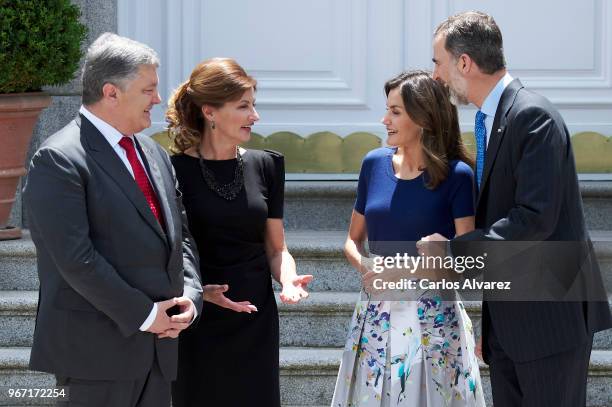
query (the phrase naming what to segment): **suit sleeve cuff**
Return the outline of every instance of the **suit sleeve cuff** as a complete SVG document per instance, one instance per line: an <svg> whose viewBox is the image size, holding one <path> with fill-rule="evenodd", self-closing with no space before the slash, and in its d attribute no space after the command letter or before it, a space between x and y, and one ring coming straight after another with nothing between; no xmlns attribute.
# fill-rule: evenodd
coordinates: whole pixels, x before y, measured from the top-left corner
<svg viewBox="0 0 612 407"><path fill-rule="evenodd" d="M142 325L139 327L140 331L147 331L151 326L155 320L157 312L157 305L155 302L151 311L149 315Z"/></svg>

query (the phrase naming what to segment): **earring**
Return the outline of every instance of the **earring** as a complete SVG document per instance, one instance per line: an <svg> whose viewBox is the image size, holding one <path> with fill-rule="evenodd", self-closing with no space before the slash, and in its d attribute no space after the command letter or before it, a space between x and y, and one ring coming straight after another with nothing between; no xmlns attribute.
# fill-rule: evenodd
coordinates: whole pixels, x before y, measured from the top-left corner
<svg viewBox="0 0 612 407"><path fill-rule="evenodd" d="M214 121L211 121L211 128L214 129L216 128L215 123Z"/></svg>

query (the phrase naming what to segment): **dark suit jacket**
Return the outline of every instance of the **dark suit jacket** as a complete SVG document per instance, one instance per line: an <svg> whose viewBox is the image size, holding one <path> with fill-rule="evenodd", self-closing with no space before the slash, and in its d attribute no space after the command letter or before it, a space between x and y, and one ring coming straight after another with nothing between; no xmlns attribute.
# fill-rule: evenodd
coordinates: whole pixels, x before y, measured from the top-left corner
<svg viewBox="0 0 612 407"><path fill-rule="evenodd" d="M516 301L510 302L486 301L483 305L483 344L491 326L507 354L516 362L534 360L570 349L586 342L594 333L612 326L609 308L599 269L585 225L581 198L569 133L561 116L548 100L524 88L519 80L513 80L504 91L497 109L486 154L486 159L481 186L476 202L476 230L451 241L452 254L480 255L484 251L503 248L506 255L514 249L521 251L503 260L490 259L494 263L485 269L484 274L496 272L523 275L533 279L541 278L542 288L547 289L553 279L566 288L580 281L582 292L570 301ZM595 298L601 301L584 301L577 298ZM487 348L483 346L484 357L487 361ZM529 242L544 242L537 247ZM473 242L490 242L483 246ZM503 242L523 242L519 245ZM569 250L557 250L564 247Z"/></svg>
<svg viewBox="0 0 612 407"><path fill-rule="evenodd" d="M39 304L29 368L67 377L102 380L118 380L142 378L150 370L156 353L164 377L170 381L176 377L178 339L160 339L139 329L151 311L154 302L184 295L190 298L201 313L202 295L196 247L187 228L186 218L169 158L160 146L146 136L136 135L137 144L162 208L166 233L160 226L130 173L104 137L90 121L80 116L44 142L31 161L24 197L32 238L36 246L40 285Z"/></svg>

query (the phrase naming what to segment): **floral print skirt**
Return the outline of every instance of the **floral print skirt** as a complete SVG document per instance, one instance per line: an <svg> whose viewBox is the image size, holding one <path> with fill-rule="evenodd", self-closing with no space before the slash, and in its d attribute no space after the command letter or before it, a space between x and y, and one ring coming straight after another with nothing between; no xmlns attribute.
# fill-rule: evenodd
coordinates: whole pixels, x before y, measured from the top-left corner
<svg viewBox="0 0 612 407"><path fill-rule="evenodd" d="M436 291L426 291L413 301L359 301L356 305L343 355L331 407L385 407L389 406L434 407L485 406L471 322L461 301L443 301Z"/></svg>

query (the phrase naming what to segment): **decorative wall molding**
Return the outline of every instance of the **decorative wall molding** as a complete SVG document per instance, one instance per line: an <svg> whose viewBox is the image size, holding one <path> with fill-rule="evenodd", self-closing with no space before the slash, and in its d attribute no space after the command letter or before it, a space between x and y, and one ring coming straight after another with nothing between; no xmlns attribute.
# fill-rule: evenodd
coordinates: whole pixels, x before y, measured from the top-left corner
<svg viewBox="0 0 612 407"><path fill-rule="evenodd" d="M254 130L266 136L279 131L291 131L301 135L330 130L342 137L358 131L371 132L383 140L386 136L380 121L385 109L383 82L403 70L416 68L431 70L433 28L449 15L462 10L479 9L494 15L504 34L508 67L527 86L550 99L559 109L571 132L594 131L612 137L612 5L609 0L585 0L578 5L575 0L517 0L510 2L503 0L432 0L314 0L307 2L228 0L118 0L118 33L147 43L159 52L163 64L159 70L161 95L166 101L174 87L187 77L197 62L212 56L234 56L259 82L257 102L261 118ZM463 132L473 130L474 107L461 107L460 121ZM148 134L163 130L165 104L153 110L153 125Z"/></svg>
<svg viewBox="0 0 612 407"><path fill-rule="evenodd" d="M236 58L258 81L258 105L263 108L283 109L340 108L366 108L367 31L362 28L367 26L366 0L319 0L306 4L296 14L295 5L279 0L270 0L255 3L244 0L232 0L225 2L205 1L119 0L119 33L148 43L159 52L162 59L160 90L166 100L173 89L186 79L198 62L214 56L228 56ZM300 54L302 48L310 54Z"/></svg>
<svg viewBox="0 0 612 407"><path fill-rule="evenodd" d="M557 106L570 108L601 107L612 107L612 6L608 0L585 0L578 6L574 0L517 0L510 3L502 1L459 0L455 1L444 0L437 2L424 2L413 10L408 10L406 18L411 24L420 24L421 29L428 30L419 15L427 14L431 16L429 32L420 34L418 43L423 43L428 33L430 40L434 27L447 16L464 10L477 9L487 12L494 16L504 35L505 52L509 71L516 77L520 77L524 85L546 96ZM431 48L426 58L421 57L420 64L429 63L431 56Z"/></svg>

